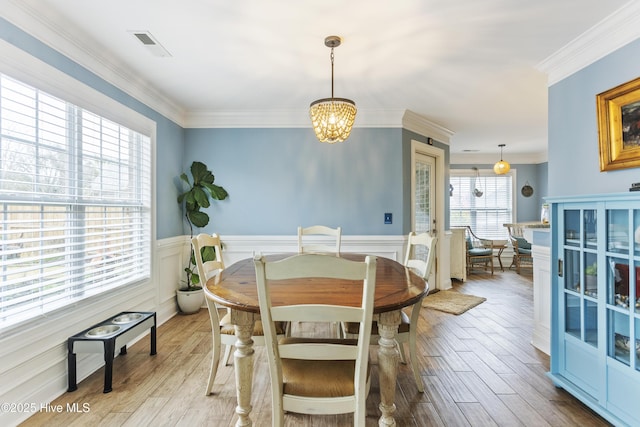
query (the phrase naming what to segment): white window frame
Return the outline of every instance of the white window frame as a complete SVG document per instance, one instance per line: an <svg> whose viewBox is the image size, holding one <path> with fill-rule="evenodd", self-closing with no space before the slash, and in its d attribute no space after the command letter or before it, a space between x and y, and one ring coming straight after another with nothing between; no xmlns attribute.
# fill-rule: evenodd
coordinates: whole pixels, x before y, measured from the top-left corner
<svg viewBox="0 0 640 427"><path fill-rule="evenodd" d="M513 168L505 175L511 177L511 221L504 221L504 223L514 222L517 217L516 207L517 207L516 179L517 171ZM455 224L450 215L450 226L453 227L460 225L470 225L476 234L480 237L490 239L508 239L508 233L507 229L498 224L497 234L491 235L485 235L472 224ZM469 177L471 178L476 176L476 171L472 170L471 167L467 169L450 169L450 177ZM491 169L479 169L478 172L481 178L486 177L495 176L495 172ZM454 187L452 192L461 191L461 189ZM449 205L450 210L453 208L451 202ZM482 188L480 189L486 192L486 188Z"/></svg>
<svg viewBox="0 0 640 427"><path fill-rule="evenodd" d="M14 78L64 100L149 137L151 162L150 179L150 239L148 247L148 255L150 276L147 280L133 284L132 287L121 287L84 299L81 304L73 304L13 325L0 330L0 338L8 336L19 336L21 331L28 330L42 323L46 323L56 318L63 318L69 314L84 316L94 312L96 307L106 308L144 300L152 286L155 275L154 249L156 238L156 201L155 192L156 122L129 108L110 97L90 87L5 41L0 39L0 71Z"/></svg>

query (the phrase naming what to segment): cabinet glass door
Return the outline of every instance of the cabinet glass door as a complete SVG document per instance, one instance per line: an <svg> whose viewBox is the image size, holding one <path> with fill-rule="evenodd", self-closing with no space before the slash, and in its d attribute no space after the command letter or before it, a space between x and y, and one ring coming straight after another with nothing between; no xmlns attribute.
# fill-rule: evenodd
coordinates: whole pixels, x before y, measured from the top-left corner
<svg viewBox="0 0 640 427"><path fill-rule="evenodd" d="M564 246L564 317L565 333L594 346L598 346L598 306L597 253L597 211L593 209L567 209L563 211L564 223L564 234L563 238Z"/></svg>
<svg viewBox="0 0 640 427"><path fill-rule="evenodd" d="M640 270L638 262L633 260L635 250L629 251L635 245L629 230L633 230L631 221L635 222L635 213L626 209L608 209L606 215L607 257L607 272L606 276L607 288L607 324L608 355L627 365L638 367L636 351L636 345L638 334L635 304L638 291L638 283ZM634 286L630 286L633 282Z"/></svg>

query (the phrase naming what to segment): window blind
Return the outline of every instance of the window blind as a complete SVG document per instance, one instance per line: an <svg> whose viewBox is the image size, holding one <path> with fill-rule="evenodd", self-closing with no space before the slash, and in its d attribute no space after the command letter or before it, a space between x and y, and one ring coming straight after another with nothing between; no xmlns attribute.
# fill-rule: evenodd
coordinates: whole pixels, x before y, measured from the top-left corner
<svg viewBox="0 0 640 427"><path fill-rule="evenodd" d="M148 279L151 271L151 146L149 137L0 73L0 203L3 209L0 230L2 249L0 256L0 329L77 302L82 299Z"/></svg>
<svg viewBox="0 0 640 427"><path fill-rule="evenodd" d="M450 197L450 226L465 226L469 225L478 237L489 239L508 239L508 233L503 224L512 222L513 212L513 189L512 184L513 178L510 174L504 175L481 175L477 177L474 173L463 171L451 170L450 183L453 187ZM474 194L475 188L483 192L482 196L477 198Z"/></svg>

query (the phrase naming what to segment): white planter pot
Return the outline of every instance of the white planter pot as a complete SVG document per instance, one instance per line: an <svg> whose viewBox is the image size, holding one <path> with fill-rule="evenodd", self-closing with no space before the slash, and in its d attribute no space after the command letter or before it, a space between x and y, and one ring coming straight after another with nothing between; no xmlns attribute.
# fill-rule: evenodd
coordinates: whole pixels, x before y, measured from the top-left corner
<svg viewBox="0 0 640 427"><path fill-rule="evenodd" d="M190 314L198 312L204 303L204 291L201 289L197 290L188 291L184 290L176 290L178 306L181 312L185 314Z"/></svg>

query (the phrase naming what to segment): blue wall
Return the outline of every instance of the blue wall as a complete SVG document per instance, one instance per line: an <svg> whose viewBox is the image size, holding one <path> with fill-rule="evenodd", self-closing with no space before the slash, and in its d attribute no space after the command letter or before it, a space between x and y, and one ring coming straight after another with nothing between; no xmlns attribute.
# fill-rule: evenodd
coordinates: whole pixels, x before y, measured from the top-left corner
<svg viewBox="0 0 640 427"><path fill-rule="evenodd" d="M157 188L156 196L157 214L157 223L156 232L159 239L183 234L180 209L176 201L176 192L173 178L181 173L181 167L183 152L183 129L176 124L76 63L16 27L4 19L0 17L0 38L29 53L33 56L69 75L102 93L155 121L157 125L156 164Z"/></svg>
<svg viewBox="0 0 640 427"><path fill-rule="evenodd" d="M203 231L237 235L294 235L298 225L306 226L317 224L342 227L344 235L404 235L403 165L401 129L377 128L355 128L347 142L330 145L319 143L310 128L306 129L186 129L183 167L186 171L193 160L200 160L209 166L216 178L216 183L224 187L230 194L229 200L215 202L213 207L207 211L213 219ZM393 224L383 224L385 212L393 213Z"/></svg>
<svg viewBox="0 0 640 427"><path fill-rule="evenodd" d="M640 73L640 40L636 40L559 82L549 88L549 182L553 184L549 189L549 196L559 196L621 192L626 192L632 182L640 181L638 168L627 169L605 172L600 172L596 102L596 95L607 90L638 77Z"/></svg>
<svg viewBox="0 0 640 427"><path fill-rule="evenodd" d="M182 235L189 232L176 199L181 189L179 176L196 159L207 164L216 176L216 182L226 188L231 196L228 200L216 203L208 212L212 217L211 224L202 231L241 235L290 235L295 233L298 225L324 224L343 227L344 235L405 235L411 228L411 139L426 143L426 137L398 128L355 128L347 142L333 145L318 143L311 128L291 129L185 129L68 58L0 17L0 37L37 58L157 122L156 157L156 237L160 239ZM445 162L449 160L449 147L434 141L435 146L446 151ZM393 224L384 224L384 215L388 212L393 214ZM444 187L448 188L448 171ZM445 208L448 213L448 199Z"/></svg>

